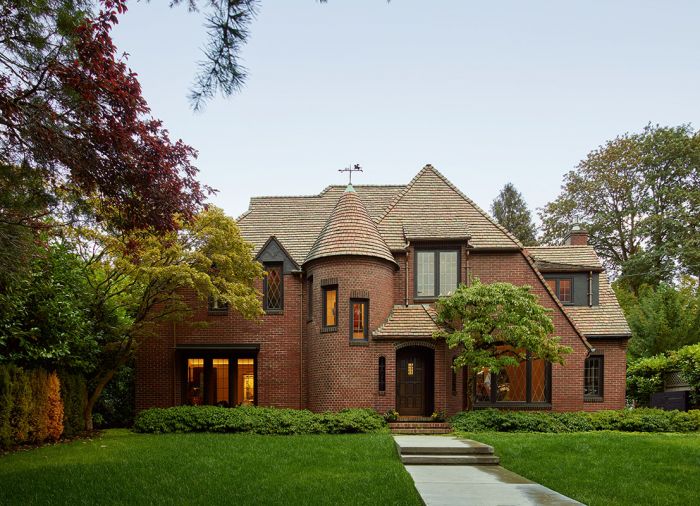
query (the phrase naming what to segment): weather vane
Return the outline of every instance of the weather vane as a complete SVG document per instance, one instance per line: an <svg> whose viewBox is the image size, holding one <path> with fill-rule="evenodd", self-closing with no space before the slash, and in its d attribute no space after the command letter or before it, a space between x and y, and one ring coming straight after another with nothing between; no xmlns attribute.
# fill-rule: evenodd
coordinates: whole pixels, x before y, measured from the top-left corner
<svg viewBox="0 0 700 506"><path fill-rule="evenodd" d="M340 172L347 172L349 175L349 184L352 184L352 173L355 172L363 172L363 170L360 166L359 164L356 164L353 166L337 170Z"/></svg>

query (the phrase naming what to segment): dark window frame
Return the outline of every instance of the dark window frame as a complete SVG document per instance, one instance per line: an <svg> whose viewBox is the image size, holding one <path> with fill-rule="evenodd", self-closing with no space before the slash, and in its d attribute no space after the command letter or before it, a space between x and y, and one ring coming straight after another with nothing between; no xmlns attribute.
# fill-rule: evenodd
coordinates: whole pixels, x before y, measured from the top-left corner
<svg viewBox="0 0 700 506"><path fill-rule="evenodd" d="M490 397L490 401L476 401L476 374L474 374L474 378L472 390L475 401L474 406L478 408L493 407L511 407L515 408L520 407L534 407L551 408L552 379L552 364L549 362L545 362L545 401L532 401L532 357L528 354L526 361L526 401L499 401L498 398L500 374L496 375L492 375L492 381Z"/></svg>
<svg viewBox="0 0 700 506"><path fill-rule="evenodd" d="M285 296L284 289L284 262L264 262L263 267L267 273L270 267L279 268L280 274L280 300L281 306L278 308L270 308L268 305L268 276L265 276L263 280L263 308L267 314L283 314L284 310L284 300Z"/></svg>
<svg viewBox="0 0 700 506"><path fill-rule="evenodd" d="M600 354L587 356L584 362L584 401L592 402L601 401L604 399L604 355ZM586 375L589 361L595 361L599 363L598 393L592 394L586 393L587 386Z"/></svg>
<svg viewBox="0 0 700 506"><path fill-rule="evenodd" d="M457 373L455 369L454 368L454 362L457 357L456 355L452 357L452 361L450 369L451 369L451 390L452 396L456 396L457 394Z"/></svg>
<svg viewBox="0 0 700 506"><path fill-rule="evenodd" d="M333 332L337 331L338 327L339 307L339 289L337 284L331 284L322 286L322 332ZM327 318L327 293L330 291L336 291L336 300L335 323L334 325L328 325Z"/></svg>
<svg viewBox="0 0 700 506"><path fill-rule="evenodd" d="M445 252L457 252L457 287L462 281L461 256L461 248L456 246L454 247L432 247L426 246L424 247L418 247L414 249L413 270L413 281L414 299L426 301L433 300L437 300L440 296L440 253ZM434 253L434 287L435 291L433 295L423 296L418 296L418 259L419 253L428 253L430 252Z"/></svg>
<svg viewBox="0 0 700 506"><path fill-rule="evenodd" d="M313 276L309 276L307 279L307 323L313 321Z"/></svg>
<svg viewBox="0 0 700 506"><path fill-rule="evenodd" d="M370 308L369 299L363 298L351 298L349 301L349 336L350 342L355 344L364 343L368 343L369 339L369 314ZM362 304L365 306L363 327L364 331L364 338L354 338L354 304Z"/></svg>
<svg viewBox="0 0 700 506"><path fill-rule="evenodd" d="M555 288L554 293L557 298L562 305L572 306L575 305L575 284L573 276L559 276L555 277L550 277L546 278L546 282L551 280L555 281ZM570 282L571 290L571 301L562 301L560 297L560 280L567 280Z"/></svg>
<svg viewBox="0 0 700 506"><path fill-rule="evenodd" d="M202 396L206 401L201 405L217 405L208 401L212 398L212 393L209 388L213 369L213 359L229 359L229 407L236 407L235 399L237 394L236 382L238 374L238 359L253 359L254 389L254 398L253 405L258 405L258 371L259 361L257 352L241 351L200 349L202 350L193 349L186 352L179 352L179 359L181 367L181 396L180 401L181 405L186 405L188 384L188 359L203 359L204 390Z"/></svg>
<svg viewBox="0 0 700 506"><path fill-rule="evenodd" d="M221 305L219 305L218 300L211 295L208 299L208 314L211 315L218 316L223 315L227 315L229 310L229 303L224 303Z"/></svg>
<svg viewBox="0 0 700 506"><path fill-rule="evenodd" d="M378 359L378 391L383 394L386 390L386 357L380 356Z"/></svg>

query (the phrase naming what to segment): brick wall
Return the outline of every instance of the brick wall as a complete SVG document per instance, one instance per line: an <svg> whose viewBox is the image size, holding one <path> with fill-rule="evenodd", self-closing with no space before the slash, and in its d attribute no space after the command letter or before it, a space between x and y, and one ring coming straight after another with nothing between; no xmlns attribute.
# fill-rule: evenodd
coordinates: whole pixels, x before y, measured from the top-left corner
<svg viewBox="0 0 700 506"><path fill-rule="evenodd" d="M621 409L625 407L626 393L626 367L627 343L627 339L590 339L591 344L595 349L594 355L603 355L604 359L603 362L604 366L603 377L603 402L598 401L584 402L583 409L589 411L604 409Z"/></svg>

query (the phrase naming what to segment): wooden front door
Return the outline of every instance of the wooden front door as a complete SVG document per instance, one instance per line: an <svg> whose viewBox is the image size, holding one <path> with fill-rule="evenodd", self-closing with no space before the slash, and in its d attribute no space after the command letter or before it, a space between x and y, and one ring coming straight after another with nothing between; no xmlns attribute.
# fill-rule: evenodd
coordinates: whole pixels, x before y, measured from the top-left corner
<svg viewBox="0 0 700 506"><path fill-rule="evenodd" d="M432 354L426 349L409 347L401 349L397 353L397 409L400 415L407 416L427 416L432 408L431 404L432 392Z"/></svg>

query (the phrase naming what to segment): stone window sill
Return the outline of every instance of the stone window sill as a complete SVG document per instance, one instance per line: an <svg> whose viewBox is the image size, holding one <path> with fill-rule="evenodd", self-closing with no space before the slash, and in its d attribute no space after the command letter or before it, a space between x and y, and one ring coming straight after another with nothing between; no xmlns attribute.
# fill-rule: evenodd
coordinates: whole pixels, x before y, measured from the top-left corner
<svg viewBox="0 0 700 506"><path fill-rule="evenodd" d="M284 314L284 310L275 310L267 309L269 310L265 310L265 314L268 315L282 315Z"/></svg>
<svg viewBox="0 0 700 506"><path fill-rule="evenodd" d="M331 327L325 327L325 326L321 328L320 332L323 333L328 333L337 332L338 328L337 326Z"/></svg>
<svg viewBox="0 0 700 506"><path fill-rule="evenodd" d="M584 397L584 402L591 403L599 403L604 402L604 398L600 396L588 396Z"/></svg>

